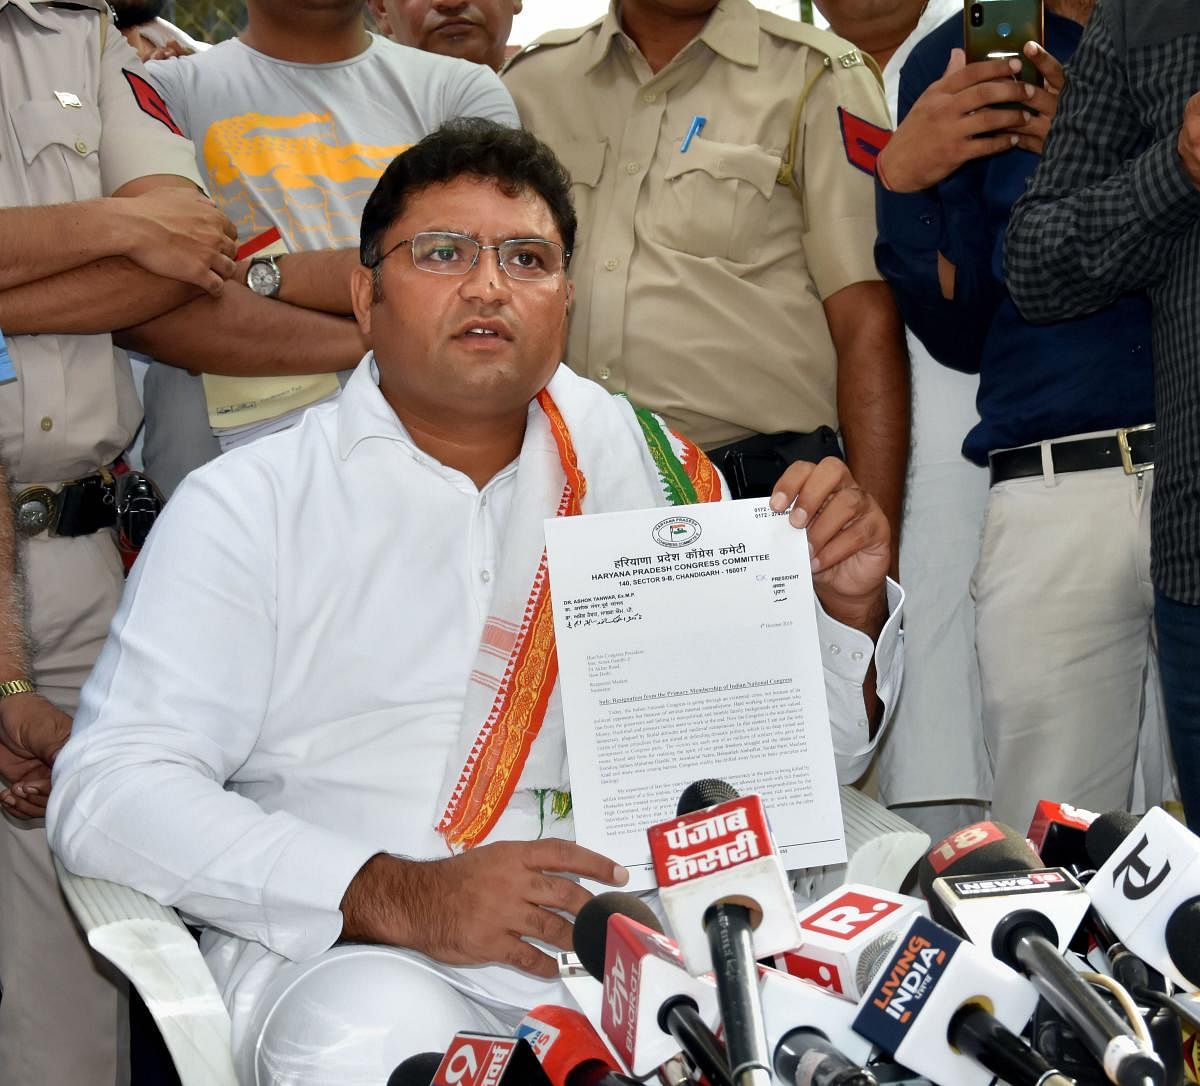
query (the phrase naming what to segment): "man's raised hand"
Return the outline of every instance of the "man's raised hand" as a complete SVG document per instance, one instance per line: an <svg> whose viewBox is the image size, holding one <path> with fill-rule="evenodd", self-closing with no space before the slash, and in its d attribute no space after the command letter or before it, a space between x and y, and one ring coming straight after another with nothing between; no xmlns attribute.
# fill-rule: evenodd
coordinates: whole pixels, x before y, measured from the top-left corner
<svg viewBox="0 0 1200 1086"><path fill-rule="evenodd" d="M829 456L816 465L802 460L791 464L776 484L769 504L776 513L790 509L790 521L796 528L807 528L815 590L828 615L875 637L888 613L884 585L891 558L890 526L877 501L858 486L844 461Z"/></svg>
<svg viewBox="0 0 1200 1086"><path fill-rule="evenodd" d="M559 913L574 917L592 895L571 878L577 876L614 886L625 885L629 874L608 858L571 842L553 838L530 842L500 842L483 845L443 860L417 862L380 854L368 861L353 879L342 900L343 939L409 947L443 963L455 965L504 964L547 979L557 976L556 961L525 940L532 939L566 950L572 946L572 923Z"/></svg>
<svg viewBox="0 0 1200 1086"><path fill-rule="evenodd" d="M1015 59L998 59L967 64L963 50L954 48L943 77L926 87L879 156L880 178L887 188L901 193L925 190L945 179L967 161L1004 151L1019 143L1015 129L1028 123L1021 109L991 108L1003 103L1028 104L1026 85L1015 78L1021 63Z"/></svg>

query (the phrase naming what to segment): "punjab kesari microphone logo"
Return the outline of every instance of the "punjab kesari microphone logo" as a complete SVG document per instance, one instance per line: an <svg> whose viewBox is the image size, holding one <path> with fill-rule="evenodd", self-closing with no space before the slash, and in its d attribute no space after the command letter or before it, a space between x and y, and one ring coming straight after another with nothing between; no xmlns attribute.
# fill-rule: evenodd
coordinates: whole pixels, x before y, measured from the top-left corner
<svg viewBox="0 0 1200 1086"><path fill-rule="evenodd" d="M652 530L652 538L661 545L674 548L688 547L700 538L702 531L700 524L692 518L676 516L659 521Z"/></svg>

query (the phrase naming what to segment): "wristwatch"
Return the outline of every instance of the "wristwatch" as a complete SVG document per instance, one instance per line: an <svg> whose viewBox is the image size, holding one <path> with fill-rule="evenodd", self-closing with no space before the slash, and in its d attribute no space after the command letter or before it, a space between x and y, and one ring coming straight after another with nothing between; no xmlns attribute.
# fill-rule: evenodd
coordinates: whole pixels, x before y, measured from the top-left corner
<svg viewBox="0 0 1200 1086"><path fill-rule="evenodd" d="M17 679L9 681L0 682L0 700L16 694L27 693L35 693L36 689L33 683L26 679Z"/></svg>
<svg viewBox="0 0 1200 1086"><path fill-rule="evenodd" d="M255 256L251 260L246 277L246 285L253 292L263 297L273 298L277 296L280 290L281 282L281 274L279 266L274 256Z"/></svg>

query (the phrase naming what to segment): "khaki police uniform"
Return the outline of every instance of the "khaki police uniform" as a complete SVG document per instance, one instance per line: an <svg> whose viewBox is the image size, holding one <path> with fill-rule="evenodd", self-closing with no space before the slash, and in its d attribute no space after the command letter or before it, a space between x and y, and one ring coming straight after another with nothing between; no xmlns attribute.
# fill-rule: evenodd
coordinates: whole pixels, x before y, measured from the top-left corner
<svg viewBox="0 0 1200 1086"><path fill-rule="evenodd" d="M142 107L154 108L124 73L142 71L135 55L113 26L104 0L73 0L71 4L32 0L0 0L0 189L0 209L99 198L142 176L171 173L198 182L192 146ZM58 891L42 823L18 821L0 813L0 1075L6 1083L106 1085L118 1080L118 990L100 972ZM6 336L17 379L0 386L0 448L14 491L33 484L56 486L112 462L128 443L142 415L125 356L107 335L70 336ZM97 657L122 589L122 568L111 530L69 539L38 534L21 540L34 653L31 678L45 696L69 714L77 710L79 690Z"/></svg>
<svg viewBox="0 0 1200 1086"><path fill-rule="evenodd" d="M753 434L837 427L836 356L821 302L845 286L878 278L873 259L875 228L873 164L857 137L872 127L891 128L881 87L855 48L833 35L753 7L748 0L720 0L702 31L663 69L653 74L635 43L622 31L614 3L605 17L583 29L551 32L513 59L503 75L525 126L553 148L572 176L580 232L571 269L576 288L567 360L577 371L664 415L673 426L709 449ZM779 179L791 145L796 104L811 82L796 129L793 172L802 200ZM697 115L707 120L684 151L681 143Z"/></svg>

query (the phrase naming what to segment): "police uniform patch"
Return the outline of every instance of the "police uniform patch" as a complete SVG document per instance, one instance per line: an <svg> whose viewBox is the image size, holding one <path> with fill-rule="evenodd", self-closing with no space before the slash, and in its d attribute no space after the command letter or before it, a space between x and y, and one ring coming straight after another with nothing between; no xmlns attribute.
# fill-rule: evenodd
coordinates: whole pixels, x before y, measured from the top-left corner
<svg viewBox="0 0 1200 1086"><path fill-rule="evenodd" d="M847 159L852 165L873 176L875 172L875 160L893 134L889 129L878 126L838 106L840 128Z"/></svg>
<svg viewBox="0 0 1200 1086"><path fill-rule="evenodd" d="M157 90L142 76L123 69L122 73L129 84L135 99L142 111L161 122L173 133L182 137L183 133L174 121L164 100Z"/></svg>

